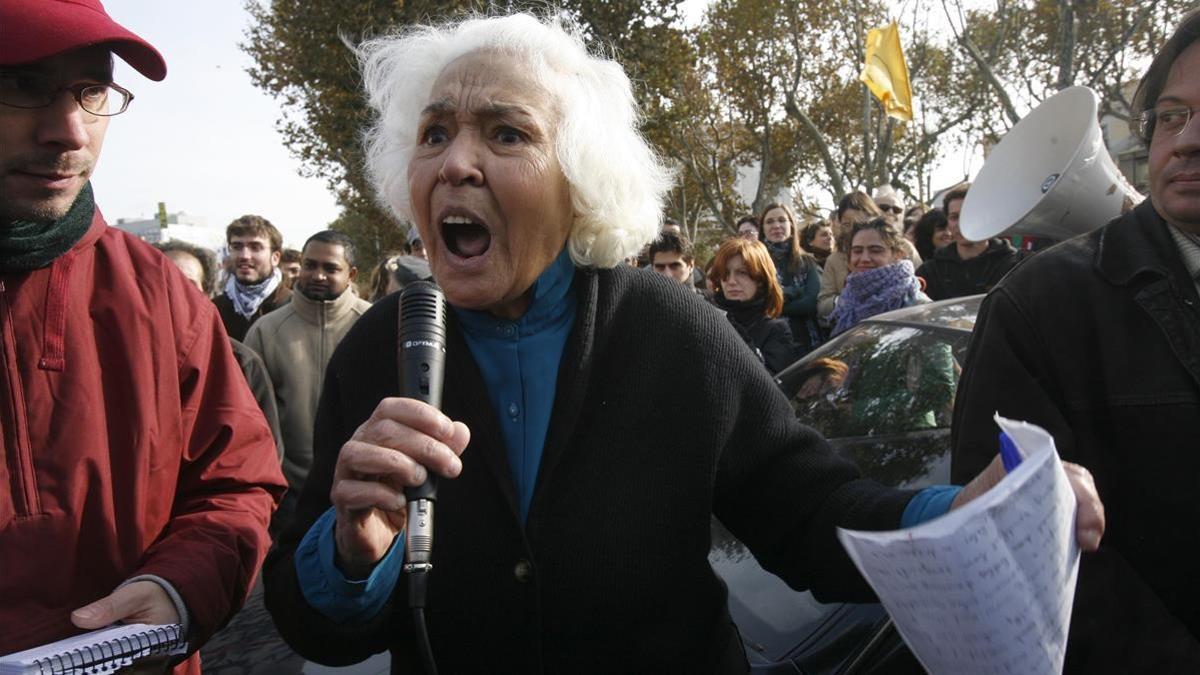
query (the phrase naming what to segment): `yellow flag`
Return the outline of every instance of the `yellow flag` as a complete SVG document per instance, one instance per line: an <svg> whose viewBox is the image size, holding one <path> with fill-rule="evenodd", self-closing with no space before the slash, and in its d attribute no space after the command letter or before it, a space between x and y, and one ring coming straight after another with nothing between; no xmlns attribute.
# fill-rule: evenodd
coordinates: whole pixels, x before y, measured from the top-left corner
<svg viewBox="0 0 1200 675"><path fill-rule="evenodd" d="M900 41L899 30L895 21L886 26L869 30L866 45L866 57L863 70L859 78L880 101L889 116L906 121L912 121L912 97L908 72Z"/></svg>

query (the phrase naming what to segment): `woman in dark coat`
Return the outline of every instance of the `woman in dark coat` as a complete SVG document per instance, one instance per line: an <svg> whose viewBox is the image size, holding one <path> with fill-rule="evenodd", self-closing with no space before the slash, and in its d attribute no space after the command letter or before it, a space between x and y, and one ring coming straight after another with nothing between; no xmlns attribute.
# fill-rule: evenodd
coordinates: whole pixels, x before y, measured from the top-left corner
<svg viewBox="0 0 1200 675"><path fill-rule="evenodd" d="M766 206L759 219L760 230L775 267L778 281L783 293L782 315L788 321L799 356L805 354L824 340L817 322L817 305L822 271L813 256L804 251L800 244L801 234L791 210L785 204L773 203Z"/></svg>
<svg viewBox="0 0 1200 675"><path fill-rule="evenodd" d="M776 373L791 364L796 358L795 344L787 321L778 318L783 305L783 296L770 255L761 242L740 238L725 241L715 255L710 267L709 278L716 290L712 301L725 312L730 321L772 374Z"/></svg>

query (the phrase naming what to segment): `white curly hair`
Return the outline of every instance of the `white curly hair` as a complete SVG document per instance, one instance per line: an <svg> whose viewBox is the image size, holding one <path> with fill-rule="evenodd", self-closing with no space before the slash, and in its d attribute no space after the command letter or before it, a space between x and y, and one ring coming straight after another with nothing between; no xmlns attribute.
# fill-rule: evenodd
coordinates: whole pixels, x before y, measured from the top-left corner
<svg viewBox="0 0 1200 675"><path fill-rule="evenodd" d="M574 217L568 240L571 258L578 267L615 267L656 237L661 224L663 200L671 185L672 174L638 130L640 119L629 79L616 61L589 53L579 28L558 16L541 19L521 13L498 17L475 17L445 25L405 27L390 35L366 41L357 49L369 103L376 117L366 134L366 167L379 201L403 220L413 217L406 170L418 140L418 122L437 78L456 59L484 49L514 55L528 64L535 79L553 95L561 115L556 136L556 155L569 184Z"/></svg>

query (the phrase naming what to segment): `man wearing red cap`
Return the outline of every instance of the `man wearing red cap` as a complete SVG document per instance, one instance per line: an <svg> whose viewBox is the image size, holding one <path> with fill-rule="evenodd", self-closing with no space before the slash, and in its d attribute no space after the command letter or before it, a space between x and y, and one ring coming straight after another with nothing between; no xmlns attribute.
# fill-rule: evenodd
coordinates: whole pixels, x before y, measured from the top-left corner
<svg viewBox="0 0 1200 675"><path fill-rule="evenodd" d="M269 544L266 526L284 486L270 432L241 374L213 305L160 252L106 224L93 199L90 182L110 117L123 112L134 96L111 80L114 53L153 81L167 73L162 56L145 41L113 22L97 0L1 0L0 9L0 351L0 655L116 622L184 623L192 653L240 607ZM198 658L192 657L178 670L199 672Z"/></svg>

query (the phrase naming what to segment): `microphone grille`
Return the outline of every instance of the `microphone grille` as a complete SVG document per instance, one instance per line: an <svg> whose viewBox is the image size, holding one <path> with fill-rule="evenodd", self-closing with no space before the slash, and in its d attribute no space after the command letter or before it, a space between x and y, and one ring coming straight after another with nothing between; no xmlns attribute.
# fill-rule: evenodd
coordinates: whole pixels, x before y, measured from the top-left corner
<svg viewBox="0 0 1200 675"><path fill-rule="evenodd" d="M424 280L407 285L400 293L400 330L403 337L418 331L424 333L435 331L439 337L444 336L446 307L444 294L436 284Z"/></svg>

